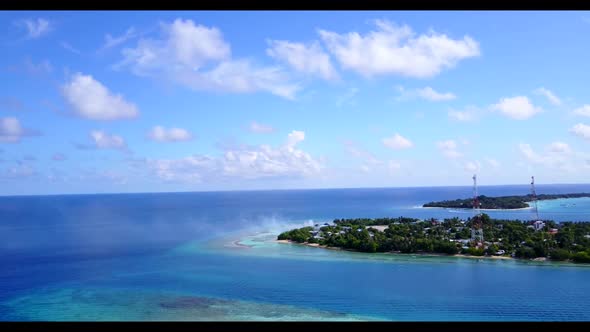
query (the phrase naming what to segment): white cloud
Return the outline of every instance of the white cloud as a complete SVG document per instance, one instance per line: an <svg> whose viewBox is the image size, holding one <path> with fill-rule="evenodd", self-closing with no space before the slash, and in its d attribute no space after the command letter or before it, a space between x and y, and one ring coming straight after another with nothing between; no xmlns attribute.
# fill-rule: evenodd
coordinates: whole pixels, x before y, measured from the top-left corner
<svg viewBox="0 0 590 332"><path fill-rule="evenodd" d="M541 156L533 151L532 146L531 148L530 144L520 143L519 146L520 151L529 162L538 163L543 163L545 159Z"/></svg>
<svg viewBox="0 0 590 332"><path fill-rule="evenodd" d="M276 130L271 126L267 125L258 123L254 121L250 123L249 130L254 133L272 133Z"/></svg>
<svg viewBox="0 0 590 332"><path fill-rule="evenodd" d="M405 90L403 86L397 86L400 93L398 100L404 100L408 99L419 98L431 101L447 101L456 99L456 97L453 93L447 92L443 93L435 91L434 89L428 86L423 88L412 90Z"/></svg>
<svg viewBox="0 0 590 332"><path fill-rule="evenodd" d="M10 143L15 142L19 142L23 134L23 130L18 119L13 117L8 117L6 118L0 118L0 142L8 142Z"/></svg>
<svg viewBox="0 0 590 332"><path fill-rule="evenodd" d="M519 144L519 148L522 154L528 163L566 171L571 171L578 167L581 163L575 160L585 155L576 153L570 148L568 144L561 142L554 142L546 146L546 152L543 154L536 153L529 144L525 144L523 143Z"/></svg>
<svg viewBox="0 0 590 332"><path fill-rule="evenodd" d="M472 162L474 161L470 161L465 164L464 169L469 172L476 172L480 170L481 166L481 165L478 161Z"/></svg>
<svg viewBox="0 0 590 332"><path fill-rule="evenodd" d="M71 77L71 80L62 86L62 92L65 99L70 105L78 116L93 120L107 120L128 119L137 117L139 112L136 106L132 103L128 102L119 94L115 94L111 92L101 83L89 75L85 75L77 73Z"/></svg>
<svg viewBox="0 0 590 332"><path fill-rule="evenodd" d="M552 142L547 148L550 152L563 153L571 153L572 151L569 145L565 143L561 142Z"/></svg>
<svg viewBox="0 0 590 332"><path fill-rule="evenodd" d="M438 74L444 69L453 68L460 60L480 55L478 43L469 36L457 40L450 38L446 35L431 31L426 34L416 35L408 25L398 26L386 20L375 20L375 24L378 30L370 32L363 36L357 32L341 34L324 30L319 30L320 37L343 68L355 71L364 76L384 75L389 74L420 78L432 77Z"/></svg>
<svg viewBox="0 0 590 332"><path fill-rule="evenodd" d="M444 150L455 150L457 147L457 145L455 141L453 140L444 140L446 141L441 141L437 142L437 145L439 149Z"/></svg>
<svg viewBox="0 0 590 332"><path fill-rule="evenodd" d="M413 146L413 143L409 140L396 133L391 137L382 139L382 143L387 147L393 149L405 149L409 148Z"/></svg>
<svg viewBox="0 0 590 332"><path fill-rule="evenodd" d="M465 111L456 111L452 110L448 112L448 116L456 121L465 122L471 121L473 119L473 115L471 112Z"/></svg>
<svg viewBox="0 0 590 332"><path fill-rule="evenodd" d="M581 106L573 111L574 114L577 115L581 116L590 117L590 105L588 104Z"/></svg>
<svg viewBox="0 0 590 332"><path fill-rule="evenodd" d="M105 42L103 46L102 45L102 49L107 49L115 47L137 36L137 34L134 27L131 27L127 29L123 35L116 37L111 36L110 34L106 34L105 37Z"/></svg>
<svg viewBox="0 0 590 332"><path fill-rule="evenodd" d="M499 168L501 164L495 159L491 158L486 158L486 162L493 168Z"/></svg>
<svg viewBox="0 0 590 332"><path fill-rule="evenodd" d="M551 91L543 87L540 87L534 91L536 94L545 96L552 105L558 106L562 103L560 99Z"/></svg>
<svg viewBox="0 0 590 332"><path fill-rule="evenodd" d="M438 141L436 144L438 148L445 157L453 159L461 157L463 155L458 151L457 150L457 143L453 140L447 140L443 141Z"/></svg>
<svg viewBox="0 0 590 332"><path fill-rule="evenodd" d="M77 144L78 149L111 149L120 150L126 152L130 152L124 139L120 136L112 134L109 134L101 130L94 130L89 133L93 144L88 145L84 144Z"/></svg>
<svg viewBox="0 0 590 332"><path fill-rule="evenodd" d="M297 71L308 74L317 76L326 80L333 80L338 78L338 74L332 65L329 55L325 53L318 42L314 42L310 44L299 43L282 40L268 40L269 47L265 52L270 56L289 65Z"/></svg>
<svg viewBox="0 0 590 332"><path fill-rule="evenodd" d="M293 130L292 132L288 134L287 146L292 147L293 147L305 139L305 133L302 131Z"/></svg>
<svg viewBox="0 0 590 332"><path fill-rule="evenodd" d="M497 103L491 106L491 109L499 111L506 116L518 120L524 120L529 118L542 111L541 109L533 105L530 101L527 96L515 96L517 97L503 98Z"/></svg>
<svg viewBox="0 0 590 332"><path fill-rule="evenodd" d="M418 96L424 99L430 100L433 101L446 101L456 99L456 96L452 93L448 92L444 93L441 93L436 91L430 87L425 87L425 88L417 90Z"/></svg>
<svg viewBox="0 0 590 332"><path fill-rule="evenodd" d="M388 169L391 171L396 171L400 169L401 168L401 164L397 161L393 160L389 160L387 166L388 164Z"/></svg>
<svg viewBox="0 0 590 332"><path fill-rule="evenodd" d="M140 39L135 48L125 48L122 52L124 59L113 67L117 68L128 67L136 75L169 80L189 88L199 91L214 91L238 93L251 93L259 91L265 91L289 99L294 99L296 93L300 88L298 84L291 83L286 73L279 67L264 67L258 66L248 59L231 59L231 47L223 38L221 31L215 27L211 28L196 24L191 20L177 19L171 23L161 23L162 39Z"/></svg>
<svg viewBox="0 0 590 332"><path fill-rule="evenodd" d="M156 126L152 128L148 136L153 140L159 142L174 142L187 141L193 138L191 133L185 129L179 128L170 128L168 129L164 127L160 126Z"/></svg>
<svg viewBox="0 0 590 332"><path fill-rule="evenodd" d="M42 18L38 18L36 19L28 19L17 21L16 24L18 26L27 29L27 38L33 39L41 37L45 35L52 30L52 25L50 21L46 19Z"/></svg>
<svg viewBox="0 0 590 332"><path fill-rule="evenodd" d="M156 176L165 181L191 183L199 183L202 181L203 175L210 173L215 169L217 163L213 158L205 156L193 156L175 160L166 159L154 160L148 160L147 163L150 169L155 172Z"/></svg>
<svg viewBox="0 0 590 332"><path fill-rule="evenodd" d="M102 149L126 149L126 144L123 138L119 136L106 133L104 131L94 130L90 134L95 143L97 148Z"/></svg>
<svg viewBox="0 0 590 332"><path fill-rule="evenodd" d="M297 144L305 139L304 132L298 131L293 131L290 133L286 144L276 149L266 145L259 146L261 147L226 151L222 160L223 168L223 174L229 176L236 176L250 179L281 176L282 177L295 177L310 176L319 173L323 167L321 162L313 158L307 153L296 148Z"/></svg>
<svg viewBox="0 0 590 332"><path fill-rule="evenodd" d="M570 131L572 133L579 137L589 140L590 140L590 126L580 123L578 123L571 128Z"/></svg>
<svg viewBox="0 0 590 332"><path fill-rule="evenodd" d="M219 63L215 68L209 71L200 73L196 72L182 72L177 75L177 81L186 86L198 90L223 91L237 93L253 93L259 91L266 91L278 96L288 99L294 99L296 93L300 88L298 85L286 82L288 79L287 75L278 67L257 67L247 60L233 60Z"/></svg>
<svg viewBox="0 0 590 332"><path fill-rule="evenodd" d="M63 48L73 53L77 54L81 54L81 52L77 49L72 46L72 45L65 41L61 41L60 44Z"/></svg>
<svg viewBox="0 0 590 332"><path fill-rule="evenodd" d="M17 118L13 117L6 117L4 118L0 118L0 143L16 143L20 142L23 137L30 136L34 136L38 134L36 131L26 129L21 126L20 122Z"/></svg>
<svg viewBox="0 0 590 332"><path fill-rule="evenodd" d="M458 110L452 109L448 111L448 116L453 120L461 122L468 122L476 120L483 112L479 107L473 106L467 106L462 110Z"/></svg>
<svg viewBox="0 0 590 332"><path fill-rule="evenodd" d="M305 133L301 131L292 131L289 135L285 144L276 148L266 145L255 147L247 147L226 149L222 157L218 158L207 156L195 156L174 160L151 160L147 163L159 178L168 181L193 182L201 182L207 179L232 178L254 179L282 177L300 177L311 176L319 173L323 167L322 163L295 146L305 139Z"/></svg>

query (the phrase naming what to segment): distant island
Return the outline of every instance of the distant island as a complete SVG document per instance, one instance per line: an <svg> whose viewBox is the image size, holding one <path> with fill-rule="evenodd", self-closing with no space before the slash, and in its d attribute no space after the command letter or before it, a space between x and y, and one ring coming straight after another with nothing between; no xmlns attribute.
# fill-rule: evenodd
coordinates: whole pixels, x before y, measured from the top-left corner
<svg viewBox="0 0 590 332"><path fill-rule="evenodd" d="M529 194L530 195L518 196L512 196L490 197L483 195L478 196L479 206L482 209L521 209L530 207L528 203L533 200L533 196ZM473 208L473 198L465 199L448 200L436 202L430 202L423 205L423 207L457 208L461 208L465 209L469 208ZM537 200L547 200L569 198L573 198L590 197L590 193L574 193L572 194L545 194L537 195Z"/></svg>
<svg viewBox="0 0 590 332"><path fill-rule="evenodd" d="M479 243L471 240L471 226L474 219L462 220L458 218L439 220L434 219L422 220L412 218L336 219L334 223L304 227L281 233L277 238L279 242L290 242L331 249L340 249L364 252L431 254L458 255L474 257L505 258L503 259L517 258L543 260L571 261L577 263L590 263L590 222L564 222L557 224L552 221L527 222L516 220L504 220L492 219L485 213L478 217L484 233L484 243Z"/></svg>

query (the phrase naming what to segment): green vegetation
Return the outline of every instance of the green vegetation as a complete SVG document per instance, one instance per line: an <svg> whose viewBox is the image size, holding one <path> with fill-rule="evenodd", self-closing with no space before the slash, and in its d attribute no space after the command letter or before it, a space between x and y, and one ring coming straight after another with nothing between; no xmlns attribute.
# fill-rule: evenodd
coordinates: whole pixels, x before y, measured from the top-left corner
<svg viewBox="0 0 590 332"><path fill-rule="evenodd" d="M435 253L452 255L460 253L465 255L480 256L498 255L529 259L543 257L553 260L568 260L581 263L590 263L590 222L565 222L558 224L552 221L545 221L543 228L535 231L531 223L518 220L504 220L492 219L485 213L479 217L484 232L485 242L480 245L471 240L471 226L474 219L461 220L457 218L438 220L421 220L410 218L350 219L336 219L332 224L313 227L305 227L284 232L278 236L278 240L288 240L300 243L316 243L320 245L364 252Z"/></svg>
<svg viewBox="0 0 590 332"><path fill-rule="evenodd" d="M529 194L524 196L512 196L490 197L483 195L478 196L478 199L481 209L516 209L529 207L528 202L532 201L533 197ZM463 208L473 208L473 198L468 199L463 199L451 200L436 202L430 202L423 205L423 207ZM573 194L557 194L551 195L545 194L537 195L537 200L545 200L565 198L571 198L590 197L590 193L575 193Z"/></svg>

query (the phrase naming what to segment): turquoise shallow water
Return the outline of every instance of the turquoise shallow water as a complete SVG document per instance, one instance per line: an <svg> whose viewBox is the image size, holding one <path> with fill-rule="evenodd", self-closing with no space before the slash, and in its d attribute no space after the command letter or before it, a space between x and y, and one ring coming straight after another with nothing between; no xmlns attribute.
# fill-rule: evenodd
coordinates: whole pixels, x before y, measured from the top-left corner
<svg viewBox="0 0 590 332"><path fill-rule="evenodd" d="M279 231L313 222L351 216L390 216L425 213L441 218L454 212L415 208L420 202L456 196L458 188L414 188L410 190L393 189L240 193L216 193L80 196L40 198L0 198L0 264L0 320L188 320L222 321L227 320L307 320L482 321L589 321L587 306L590 302L590 266L508 260L480 260L467 258L357 253L278 243L274 240ZM590 210L590 199L540 201L539 209L542 216L552 215L564 219L584 220ZM532 218L530 211L504 212L515 218ZM547 191L580 192L590 188L559 188ZM489 190L511 194L525 187Z"/></svg>

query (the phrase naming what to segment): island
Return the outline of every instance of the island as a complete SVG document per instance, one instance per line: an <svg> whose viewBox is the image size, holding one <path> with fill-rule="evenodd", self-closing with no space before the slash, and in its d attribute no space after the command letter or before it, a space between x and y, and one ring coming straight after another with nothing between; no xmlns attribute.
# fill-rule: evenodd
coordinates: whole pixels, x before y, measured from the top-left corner
<svg viewBox="0 0 590 332"><path fill-rule="evenodd" d="M311 246L373 253L426 254L457 255L477 257L512 258L543 260L571 261L577 263L590 263L590 222L577 222L529 221L492 219L486 214L482 214L477 217L462 220L458 218L440 220L436 219L423 220L403 217L396 218L358 219L337 219L332 222L294 229L280 234L277 238L279 242L299 243ZM471 240L471 227L475 220L483 229L484 243Z"/></svg>
<svg viewBox="0 0 590 332"><path fill-rule="evenodd" d="M478 196L479 208L482 209L521 209L530 207L528 203L533 201L533 196L529 194L530 195L516 196L510 196L490 197L483 195ZM448 200L423 204L423 207L457 208L473 208L473 198L464 199ZM573 198L590 197L590 193L573 193L571 194L541 194L536 196L536 200L545 200L560 199Z"/></svg>

